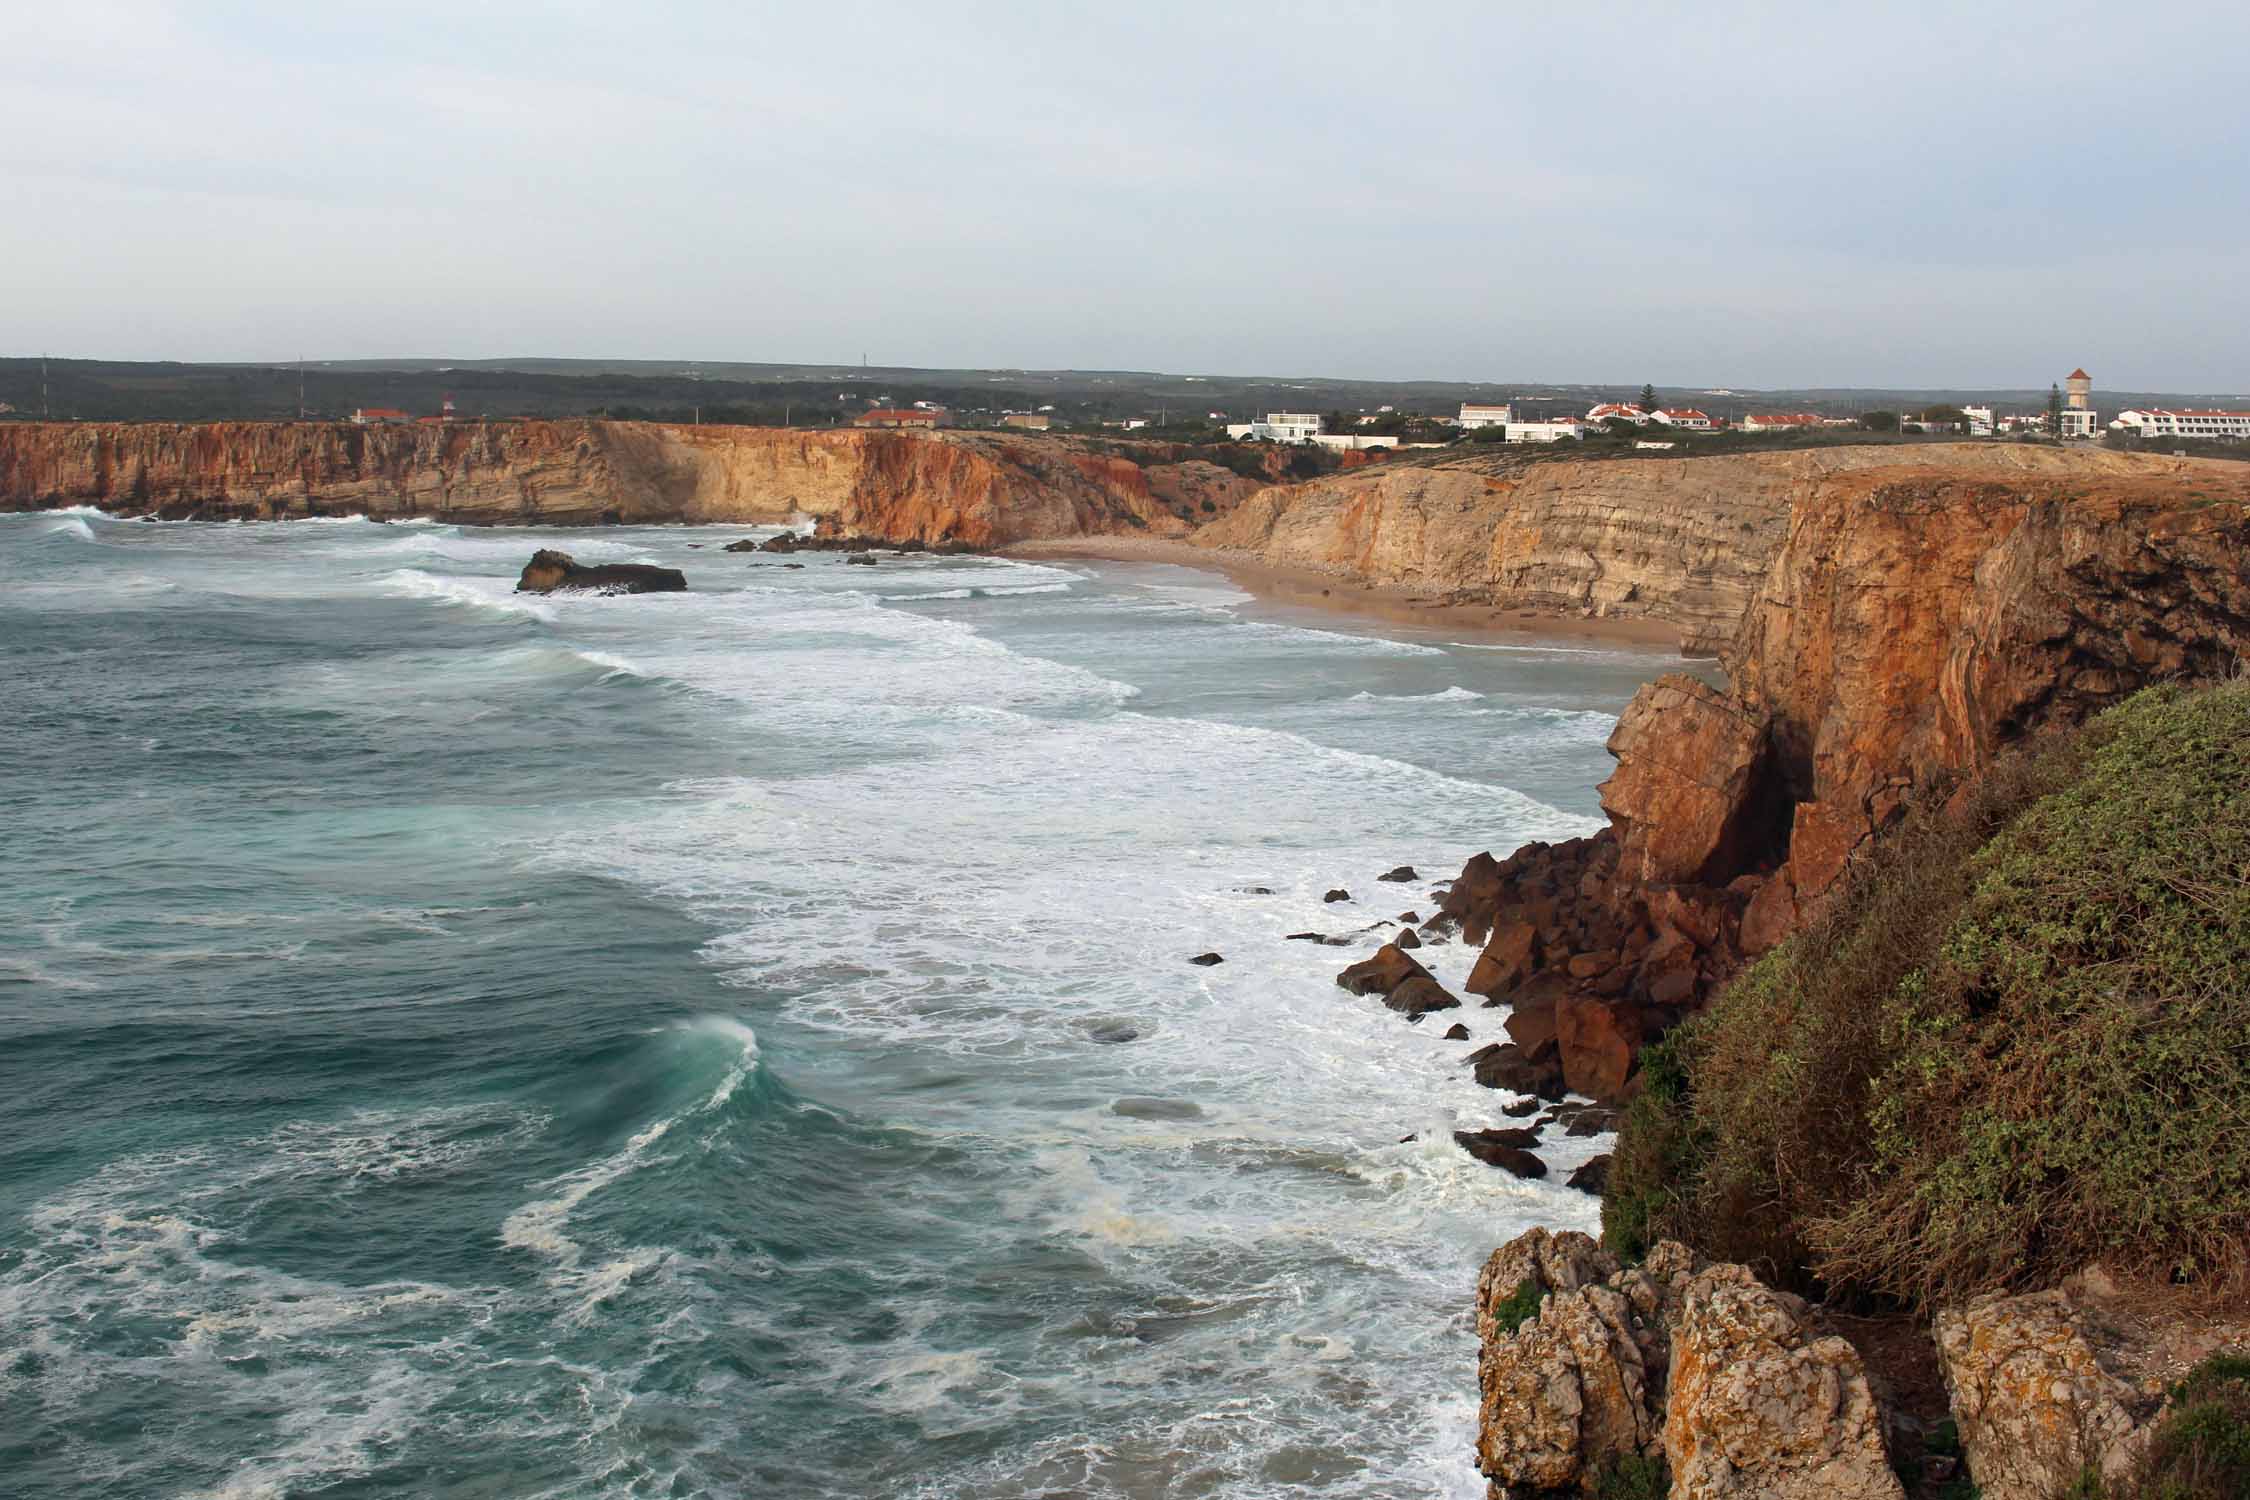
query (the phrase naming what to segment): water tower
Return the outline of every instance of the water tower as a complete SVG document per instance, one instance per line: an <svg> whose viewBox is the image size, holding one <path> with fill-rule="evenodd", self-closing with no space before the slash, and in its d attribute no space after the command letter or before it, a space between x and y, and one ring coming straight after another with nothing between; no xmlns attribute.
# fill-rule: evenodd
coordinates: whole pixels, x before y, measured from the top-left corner
<svg viewBox="0 0 2250 1500"><path fill-rule="evenodd" d="M2090 410L2091 378L2083 368L2077 368L2066 379L2067 407L2072 410Z"/></svg>

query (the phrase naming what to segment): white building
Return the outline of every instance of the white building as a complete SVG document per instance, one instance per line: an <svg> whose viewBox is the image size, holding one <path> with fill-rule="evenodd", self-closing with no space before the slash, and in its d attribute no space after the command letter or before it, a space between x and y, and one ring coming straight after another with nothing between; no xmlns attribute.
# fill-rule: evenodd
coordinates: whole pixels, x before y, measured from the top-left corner
<svg viewBox="0 0 2250 1500"><path fill-rule="evenodd" d="M1754 413L1745 415L1740 425L1743 432L1752 433L1775 431L1797 431L1822 426L1824 421L1818 414L1799 412L1795 413Z"/></svg>
<svg viewBox="0 0 2250 1500"><path fill-rule="evenodd" d="M1988 406L1964 406L1959 408L1967 419L1968 432L1971 437L1988 437L1993 435L1996 425L1993 409Z"/></svg>
<svg viewBox="0 0 2250 1500"><path fill-rule="evenodd" d="M2135 432L2146 438L2250 440L2250 412L2215 410L2136 409L2123 411L2107 425L2113 430Z"/></svg>
<svg viewBox="0 0 2250 1500"><path fill-rule="evenodd" d="M1399 438L1395 436L1362 434L1334 434L1320 433L1313 436L1310 441L1328 449L1344 451L1393 448L1399 447Z"/></svg>
<svg viewBox="0 0 2250 1500"><path fill-rule="evenodd" d="M1583 438L1587 429L1583 421L1568 417L1559 417L1542 421L1524 422L1511 422L1504 424L1504 442L1550 443L1562 440Z"/></svg>
<svg viewBox="0 0 2250 1500"><path fill-rule="evenodd" d="M1476 429L1491 426L1504 426L1512 422L1512 407L1508 404L1463 403L1456 424L1463 429Z"/></svg>
<svg viewBox="0 0 2250 1500"><path fill-rule="evenodd" d="M1713 422L1711 416L1697 409L1687 408L1683 409L1659 409L1649 413L1650 420L1658 424L1694 431L1713 431Z"/></svg>
<svg viewBox="0 0 2250 1500"><path fill-rule="evenodd" d="M1257 422L1242 424L1230 424L1226 429L1230 438L1236 440L1258 440L1282 443L1301 443L1310 441L1320 435L1323 429L1323 419L1318 413L1269 413Z"/></svg>
<svg viewBox="0 0 2250 1500"><path fill-rule="evenodd" d="M1597 425L1612 419L1620 419L1639 425L1645 425L1650 419L1650 415L1637 405L1617 403L1601 403L1590 409L1584 421L1591 425Z"/></svg>

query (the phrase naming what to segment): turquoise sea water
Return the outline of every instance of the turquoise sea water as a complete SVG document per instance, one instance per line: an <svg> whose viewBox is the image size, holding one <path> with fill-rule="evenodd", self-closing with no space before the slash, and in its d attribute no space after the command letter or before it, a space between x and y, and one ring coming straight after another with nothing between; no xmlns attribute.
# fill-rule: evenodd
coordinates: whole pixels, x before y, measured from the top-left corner
<svg viewBox="0 0 2250 1500"><path fill-rule="evenodd" d="M1213 574L1162 566L916 558L865 568L720 553L741 528L527 533L432 526L135 524L81 512L0 517L0 816L9 856L0 896L0 1495L1475 1496L1473 1274L1490 1247L1531 1222L1591 1226L1595 1204L1559 1181L1604 1142L1555 1140L1548 1184L1524 1184L1458 1154L1443 1129L1497 1123L1504 1098L1467 1080L1453 1044L1333 985L1353 951L1281 939L1398 916L1475 850L1590 830L1611 715L1664 661L1652 653L1388 634L1260 606ZM687 595L516 599L512 576L534 545L684 567ZM1457 984L1473 954L1451 944L1429 956ZM1500 1013L1458 1013L1486 1041ZM1409 861L1423 882L1374 882Z"/></svg>

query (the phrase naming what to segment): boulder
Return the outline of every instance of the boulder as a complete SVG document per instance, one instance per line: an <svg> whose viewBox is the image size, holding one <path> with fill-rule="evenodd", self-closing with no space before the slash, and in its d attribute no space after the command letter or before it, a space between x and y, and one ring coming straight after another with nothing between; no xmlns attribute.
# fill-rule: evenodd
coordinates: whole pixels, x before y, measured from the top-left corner
<svg viewBox="0 0 2250 1500"><path fill-rule="evenodd" d="M1188 961L1193 964L1206 967L1214 966L1224 962L1223 956L1213 950L1197 955Z"/></svg>
<svg viewBox="0 0 2250 1500"><path fill-rule="evenodd" d="M1568 995L1555 1004L1555 1029L1563 1077L1570 1090L1597 1100L1613 1100L1621 1093L1631 1072L1640 1043L1640 1026L1627 1020L1619 1009L1598 999Z"/></svg>
<svg viewBox="0 0 2250 1500"><path fill-rule="evenodd" d="M870 552L853 552L845 557L844 561L846 565L876 566L878 559Z"/></svg>
<svg viewBox="0 0 2250 1500"><path fill-rule="evenodd" d="M1475 1079L1482 1086L1550 1100L1561 1100L1567 1092L1556 1049L1551 1044L1534 1052L1528 1052L1513 1043L1490 1044L1469 1055Z"/></svg>
<svg viewBox="0 0 2250 1500"><path fill-rule="evenodd" d="M602 594L634 594L654 592L684 591L688 585L680 570L640 564L579 565L566 553L545 548L536 551L521 573L515 591L543 594L559 591L581 591Z"/></svg>
<svg viewBox="0 0 2250 1500"><path fill-rule="evenodd" d="M2141 1388L2114 1368L2095 1321L2066 1288L2029 1295L1987 1295L1938 1313L1933 1331L1965 1457L1984 1500L2047 1500L2068 1490L2090 1468L2112 1482L2128 1475L2144 1451L2162 1400L2162 1388Z"/></svg>
<svg viewBox="0 0 2250 1500"><path fill-rule="evenodd" d="M1653 1457L1661 1435L1661 1391L1665 1368L1637 1325L1643 1322L1631 1298L1612 1284L1617 1263L1584 1235L1572 1232L1525 1244L1548 1231L1535 1230L1495 1252L1479 1280L1479 1467L1499 1493L1590 1491L1601 1474L1619 1459ZM1531 1290L1542 1295L1530 1319L1507 1327Z"/></svg>
<svg viewBox="0 0 2250 1500"><path fill-rule="evenodd" d="M1672 1329L1663 1444L1672 1474L1671 1500L1905 1500L1884 1446L1882 1415L1857 1351L1843 1338L1818 1334L1801 1299L1762 1286L1745 1266L1721 1265L1703 1271L1688 1282L1677 1323Z"/></svg>
<svg viewBox="0 0 2250 1500"><path fill-rule="evenodd" d="M723 550L731 553L754 552L760 550L760 543L755 539L746 538L726 545Z"/></svg>
<svg viewBox="0 0 2250 1500"><path fill-rule="evenodd" d="M1403 950L1410 950L1419 949L1422 945L1421 939L1413 930L1408 929L1400 932L1394 941L1396 946Z"/></svg>
<svg viewBox="0 0 2250 1500"><path fill-rule="evenodd" d="M1410 979L1431 979L1429 972L1394 943L1387 943L1369 958L1346 968L1336 977L1339 985L1355 995L1387 995Z"/></svg>
<svg viewBox="0 0 2250 1500"><path fill-rule="evenodd" d="M1429 975L1408 978L1385 994L1383 1003L1389 1008L1417 1019L1426 1013L1460 1007L1461 1001Z"/></svg>
<svg viewBox="0 0 2250 1500"><path fill-rule="evenodd" d="M1328 891L1324 894L1323 901L1327 903L1333 903L1349 901L1352 899L1348 890L1336 888Z"/></svg>
<svg viewBox="0 0 2250 1500"><path fill-rule="evenodd" d="M1444 1034L1443 1039L1451 1041L1469 1040L1472 1036L1467 1027L1460 1023L1454 1023Z"/></svg>
<svg viewBox="0 0 2250 1500"><path fill-rule="evenodd" d="M1768 719L1712 685L1682 674L1669 674L1642 688L1623 713L1607 744L1619 766L1601 789L1602 805L1619 837L1621 873L1628 879L1649 882L1722 883L1746 869L1781 840L1781 810L1773 806L1766 752Z"/></svg>
<svg viewBox="0 0 2250 1500"><path fill-rule="evenodd" d="M1605 1195L1612 1157L1607 1152L1591 1159L1573 1171L1566 1181L1566 1186L1589 1193L1598 1198Z"/></svg>
<svg viewBox="0 0 2250 1500"><path fill-rule="evenodd" d="M1518 920L1503 920L1493 924L1484 948L1473 967L1465 988L1469 993L1490 997L1505 994L1530 978L1536 966L1538 933L1530 923Z"/></svg>
<svg viewBox="0 0 2250 1500"><path fill-rule="evenodd" d="M1453 1136L1456 1143L1469 1154L1488 1165L1505 1169L1522 1178L1536 1179L1545 1177L1548 1168L1525 1147L1538 1141L1538 1132L1534 1129L1486 1129L1475 1131L1454 1131Z"/></svg>
<svg viewBox="0 0 2250 1500"><path fill-rule="evenodd" d="M1399 883L1411 882L1420 878L1412 865L1401 865L1377 877L1380 882Z"/></svg>

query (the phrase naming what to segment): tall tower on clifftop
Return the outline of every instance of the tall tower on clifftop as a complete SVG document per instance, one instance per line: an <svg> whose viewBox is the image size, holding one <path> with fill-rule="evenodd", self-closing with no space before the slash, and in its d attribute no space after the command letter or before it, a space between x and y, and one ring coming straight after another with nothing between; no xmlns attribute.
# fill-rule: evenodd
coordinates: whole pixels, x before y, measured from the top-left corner
<svg viewBox="0 0 2250 1500"><path fill-rule="evenodd" d="M2060 414L2059 436L2066 439L2090 440L2098 436L2098 415L2091 405L2091 378L2083 368L2077 368L2066 379L2067 392L2065 408Z"/></svg>

